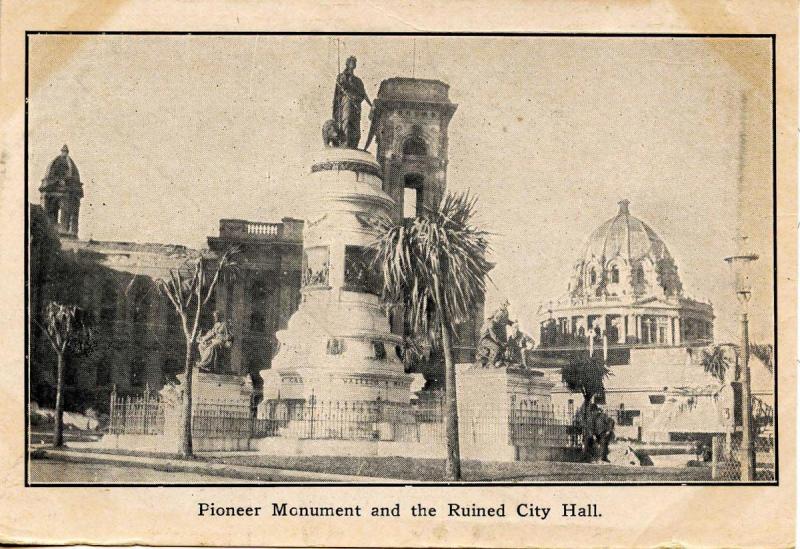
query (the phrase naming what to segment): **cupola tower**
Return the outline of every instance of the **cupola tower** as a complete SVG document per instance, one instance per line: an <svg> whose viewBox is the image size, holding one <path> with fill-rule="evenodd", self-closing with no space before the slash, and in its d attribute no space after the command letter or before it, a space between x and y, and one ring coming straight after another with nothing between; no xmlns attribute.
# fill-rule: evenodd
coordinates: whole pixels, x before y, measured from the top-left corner
<svg viewBox="0 0 800 549"><path fill-rule="evenodd" d="M54 158L49 164L44 178L39 189L41 198L41 203L50 221L56 228L59 236L69 238L78 238L80 201L83 196L83 188L78 169L69 154L69 150L66 144L61 148L61 154Z"/></svg>
<svg viewBox="0 0 800 549"><path fill-rule="evenodd" d="M432 209L438 207L446 188L448 144L448 125L458 105L449 101L449 85L437 80L397 77L385 80L381 83L374 105L372 133L377 141L377 157L382 169L384 191L396 202L396 216L413 217L424 208Z"/></svg>

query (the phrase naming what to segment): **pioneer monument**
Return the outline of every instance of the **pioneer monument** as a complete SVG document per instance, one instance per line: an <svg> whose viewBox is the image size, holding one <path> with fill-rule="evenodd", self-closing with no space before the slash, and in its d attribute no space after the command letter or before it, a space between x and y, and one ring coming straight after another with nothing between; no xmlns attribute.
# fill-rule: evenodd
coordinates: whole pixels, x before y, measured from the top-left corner
<svg viewBox="0 0 800 549"><path fill-rule="evenodd" d="M305 223L302 276L302 303L285 330L276 333L281 345L270 369L263 370L264 398L259 407L259 418L286 418L280 426L285 436L316 437L296 425L312 423L335 403L336 410L355 410L359 421L375 411L375 402L406 412L412 397L412 376L404 372L402 337L405 333L401 314L392 315L381 300L382 278L372 259L376 236L373 220L384 215L395 219L415 217L425 209L436 209L446 190L447 128L457 106L449 101L449 85L436 80L392 78L382 82L371 113L371 125L365 149L376 139L377 157L359 148L360 104L365 100L372 105L354 70L357 62L351 57L336 82L332 119L323 124L323 147L312 161L306 187L313 190L313 209ZM457 383L465 458L519 459L519 444L508 426L512 415L519 406L549 408L551 384L540 373L524 368L518 352L513 358L502 358L506 353L508 313L504 306L489 319L496 349L490 361L483 357L462 365ZM401 433L376 430L381 440L406 442ZM506 428L488 431L475 425L486 425L487 418ZM362 432L342 433L341 426L336 438L364 438ZM359 424L350 413L347 429ZM428 447L442 447L439 438ZM425 442L418 434L414 442Z"/></svg>
<svg viewBox="0 0 800 549"><path fill-rule="evenodd" d="M259 417L268 417L286 410L289 414L317 403L335 403L344 407L376 402L409 405L413 377L405 372L402 354L402 325L393 331L389 316L381 300L382 282L377 267L373 265L371 246L377 237L372 221L377 218L402 216L402 205L389 194L384 176L387 168L369 152L357 148L360 140L360 104L364 100L370 103L360 79L353 74L357 62L351 57L344 72L337 77L334 96L333 117L323 127L323 146L311 163L306 185L314 194L311 199L313 208L305 223L303 240L302 301L285 330L278 331L279 349L270 369L261 371L264 382L264 399L259 407ZM391 115L398 126L419 116L418 112L398 114L388 101L382 84L373 115L373 123L387 129ZM385 153L394 135L385 130L379 134L379 152ZM398 133L395 142L400 144L413 137ZM410 132L414 124L408 123L405 132Z"/></svg>

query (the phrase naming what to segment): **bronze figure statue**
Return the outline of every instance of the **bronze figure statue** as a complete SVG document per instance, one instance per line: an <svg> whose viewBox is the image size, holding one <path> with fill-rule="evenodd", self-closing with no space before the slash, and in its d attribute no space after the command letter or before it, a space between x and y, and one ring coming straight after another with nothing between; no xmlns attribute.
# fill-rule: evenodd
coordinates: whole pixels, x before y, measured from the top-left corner
<svg viewBox="0 0 800 549"><path fill-rule="evenodd" d="M360 141L361 103L365 100L372 108L372 103L366 93L362 80L354 74L357 62L355 56L351 56L347 59L345 69L337 77L334 95L332 119L334 128L330 127L328 123L323 127L323 136L327 146L336 141L337 145L355 149Z"/></svg>
<svg viewBox="0 0 800 549"><path fill-rule="evenodd" d="M484 367L500 367L504 365L504 359L507 348L507 337L506 332L507 326L512 324L510 320L507 308L507 304L503 304L493 315L486 320L482 327L477 352L477 361Z"/></svg>
<svg viewBox="0 0 800 549"><path fill-rule="evenodd" d="M228 328L226 321L222 319L218 311L213 312L214 326L198 338L198 348L200 355L197 365L201 371L210 372L220 372L222 368L222 353L224 348L230 348L233 341L233 337Z"/></svg>

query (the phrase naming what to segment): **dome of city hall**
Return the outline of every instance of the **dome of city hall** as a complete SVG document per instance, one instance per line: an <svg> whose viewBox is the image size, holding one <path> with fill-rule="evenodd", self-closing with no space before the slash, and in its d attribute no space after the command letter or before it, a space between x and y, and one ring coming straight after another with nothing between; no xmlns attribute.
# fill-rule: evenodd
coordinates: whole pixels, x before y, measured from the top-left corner
<svg viewBox="0 0 800 549"><path fill-rule="evenodd" d="M591 297L612 296L658 294L668 296L681 295L682 287L675 263L665 243L648 224L630 213L630 204L628 200L621 200L616 215L603 223L592 232L587 240L582 254L576 263L570 288L571 293Z"/></svg>

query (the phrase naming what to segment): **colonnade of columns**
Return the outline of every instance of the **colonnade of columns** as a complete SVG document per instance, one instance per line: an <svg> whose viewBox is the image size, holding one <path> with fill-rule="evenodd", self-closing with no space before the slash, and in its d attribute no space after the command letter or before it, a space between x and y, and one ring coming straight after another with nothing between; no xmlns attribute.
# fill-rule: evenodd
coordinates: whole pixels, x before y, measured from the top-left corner
<svg viewBox="0 0 800 549"><path fill-rule="evenodd" d="M699 319L688 319L682 320L678 313L616 313L575 315L554 317L559 334L588 338L591 333L607 335L609 344L633 343L669 345L680 345L685 342L711 338L711 322Z"/></svg>

